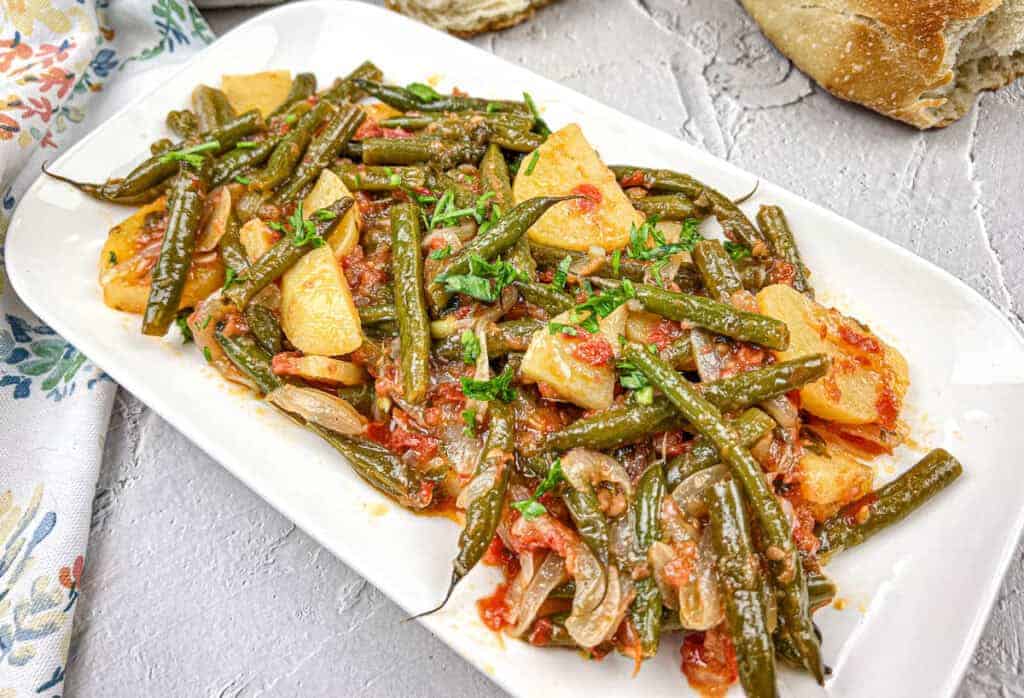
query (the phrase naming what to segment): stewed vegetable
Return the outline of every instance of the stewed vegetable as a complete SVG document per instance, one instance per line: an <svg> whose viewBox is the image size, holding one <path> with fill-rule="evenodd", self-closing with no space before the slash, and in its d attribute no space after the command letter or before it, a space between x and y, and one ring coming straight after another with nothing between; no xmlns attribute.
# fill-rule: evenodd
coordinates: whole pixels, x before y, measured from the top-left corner
<svg viewBox="0 0 1024 698"><path fill-rule="evenodd" d="M838 593L822 567L832 556L868 540L919 509L960 476L962 467L948 451L935 450L895 480L874 490L870 459L906 443L910 430L901 418L911 378L905 358L860 322L818 302L791 223L778 206L763 205L752 221L736 201L690 175L661 168L606 165L576 123L551 132L530 95L508 101L439 91L427 84L392 85L369 61L318 92L316 76L279 71L229 76L220 89L202 84L165 122L177 140L161 139L134 171L99 184L71 183L103 203L142 206L110 232L99 262L104 301L113 308L143 315L143 333L194 341L202 360L322 438L368 484L412 511L455 510L464 524L437 612L479 565L498 565L504 578L494 595L477 602L484 625L537 646L575 648L594 658L615 650L639 664L657 654L667 634L684 632L682 673L698 688L721 694L736 680L750 696L775 696L777 658L822 682L827 672L812 615Z"/></svg>

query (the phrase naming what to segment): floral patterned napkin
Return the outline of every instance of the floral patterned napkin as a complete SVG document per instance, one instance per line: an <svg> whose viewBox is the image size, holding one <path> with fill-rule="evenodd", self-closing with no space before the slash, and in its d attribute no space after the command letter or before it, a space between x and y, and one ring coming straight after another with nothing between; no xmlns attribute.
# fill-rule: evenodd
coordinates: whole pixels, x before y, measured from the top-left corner
<svg viewBox="0 0 1024 698"><path fill-rule="evenodd" d="M21 303L6 280L4 254L0 247L0 578L0 698L61 695L74 610L83 571L95 486L116 385ZM201 15L188 0L5 0L0 1L0 246L19 197L40 172L40 166L97 125L132 98L155 88L181 62L214 38ZM97 179L105 174L98 162Z"/></svg>

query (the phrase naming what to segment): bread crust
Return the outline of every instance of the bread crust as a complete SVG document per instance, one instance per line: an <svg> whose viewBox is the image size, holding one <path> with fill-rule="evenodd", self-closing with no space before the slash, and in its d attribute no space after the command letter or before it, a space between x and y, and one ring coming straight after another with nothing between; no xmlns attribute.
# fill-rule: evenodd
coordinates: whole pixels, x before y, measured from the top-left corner
<svg viewBox="0 0 1024 698"><path fill-rule="evenodd" d="M468 38L482 33L504 29L520 23L532 17L536 10L551 4L555 0L529 0L522 9L513 8L505 9L501 7L502 3L491 0L453 0L449 2L450 8L439 10L426 5L437 5L438 3L426 3L415 0L385 0L385 6L389 9L402 13L459 37ZM507 3L514 6L523 3Z"/></svg>
<svg viewBox="0 0 1024 698"><path fill-rule="evenodd" d="M982 23L1007 0L740 0L777 48L831 93L922 129L948 125L968 112L978 91L1000 88L1024 73L1024 42L1017 44L1016 51L1005 55L986 55L968 61L958 56L963 40L972 31L985 29Z"/></svg>

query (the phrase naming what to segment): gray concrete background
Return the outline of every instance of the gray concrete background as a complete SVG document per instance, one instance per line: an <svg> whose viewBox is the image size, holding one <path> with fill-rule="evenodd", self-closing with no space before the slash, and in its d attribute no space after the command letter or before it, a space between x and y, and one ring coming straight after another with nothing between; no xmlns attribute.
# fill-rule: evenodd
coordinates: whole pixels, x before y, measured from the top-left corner
<svg viewBox="0 0 1024 698"><path fill-rule="evenodd" d="M77 613L66 684L67 696L497 696L503 693L417 624L399 624L402 614L394 604L291 524L128 393L120 391L96 497L88 568ZM951 271L1019 321L1024 304L1024 165L1021 146L1024 86L984 96L969 117L941 132L921 133L833 99L796 70L766 42L736 2L729 0L562 0L526 25L473 40L477 45L587 94L826 206ZM961 696L1024 696L1024 557L1018 552L961 690ZM207 16L219 34L261 10L212 10Z"/></svg>

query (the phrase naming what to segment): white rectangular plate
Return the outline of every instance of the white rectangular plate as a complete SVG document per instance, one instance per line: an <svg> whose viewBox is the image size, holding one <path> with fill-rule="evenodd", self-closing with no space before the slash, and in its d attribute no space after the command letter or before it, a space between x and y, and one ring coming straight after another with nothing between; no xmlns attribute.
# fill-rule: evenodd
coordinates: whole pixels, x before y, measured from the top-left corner
<svg viewBox="0 0 1024 698"><path fill-rule="evenodd" d="M912 378L908 415L917 444L946 447L965 463L965 477L910 520L839 559L828 570L839 582L846 609L818 613L828 663L834 672L825 689L834 696L951 696L972 653L1024 523L1024 483L1018 457L1024 450L1024 352L1020 336L996 309L957 279L852 223L764 181L746 210L770 201L785 207L822 297L871 325L907 355ZM449 520L408 515L366 486L329 447L216 376L192 347L140 336L139 319L104 307L97 283L97 256L109 228L128 213L127 209L99 204L65 185L42 177L28 190L14 216L6 241L10 281L26 303L72 343L264 498L412 613L434 606L446 588L458 530ZM749 191L758 178L566 88L390 12L351 2L320 1L282 6L242 25L199 54L157 91L131 105L68 151L53 169L86 181L128 171L162 132L164 114L185 105L196 83L218 84L220 75L274 68L315 71L323 85L368 57L381 65L388 79L402 84L440 74L443 88L458 87L495 98L531 91L553 127L577 120L607 161L683 169L733 195ZM515 694L526 696L654 696L686 694L675 640L633 679L630 663L617 656L589 664L571 652L538 649L493 635L478 621L473 600L490 593L496 578L491 569L479 569L466 579L447 608L425 623L475 666ZM780 683L786 696L820 695L820 689L796 673L784 672ZM904 469L923 452L905 449L878 469L881 481Z"/></svg>

